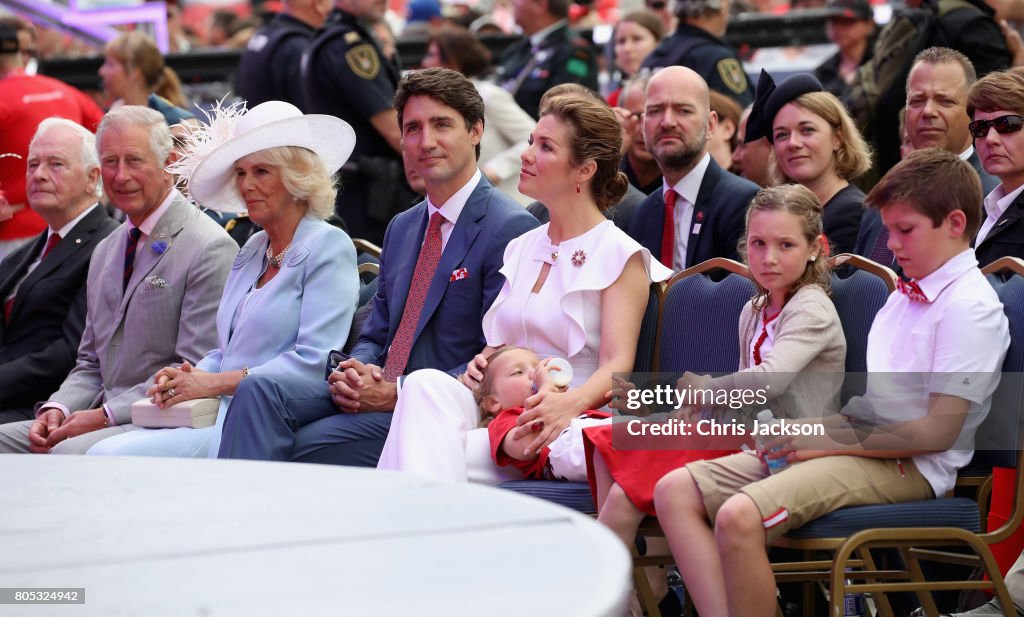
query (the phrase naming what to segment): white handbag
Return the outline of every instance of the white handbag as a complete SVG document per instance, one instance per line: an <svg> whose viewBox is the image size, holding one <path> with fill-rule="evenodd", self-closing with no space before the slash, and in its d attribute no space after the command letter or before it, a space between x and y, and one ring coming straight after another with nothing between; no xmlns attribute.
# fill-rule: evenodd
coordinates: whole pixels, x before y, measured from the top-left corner
<svg viewBox="0 0 1024 617"><path fill-rule="evenodd" d="M131 409L132 423L136 426L144 428L176 428L180 427L201 428L212 426L216 423L220 402L220 398L204 398L188 400L163 409L154 404L148 398L139 400L132 404Z"/></svg>

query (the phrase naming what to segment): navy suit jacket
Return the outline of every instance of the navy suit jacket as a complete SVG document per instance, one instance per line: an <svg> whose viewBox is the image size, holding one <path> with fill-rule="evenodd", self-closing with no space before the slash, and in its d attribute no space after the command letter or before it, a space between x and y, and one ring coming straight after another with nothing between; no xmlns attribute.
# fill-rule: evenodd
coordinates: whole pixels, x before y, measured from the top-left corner
<svg viewBox="0 0 1024 617"><path fill-rule="evenodd" d="M699 233L690 235L684 267L689 267L715 257L738 259L738 243L743 233L747 208L759 188L756 184L722 169L712 158L703 177L694 208L692 229L699 220L700 224ZM628 234L646 248L656 257L660 256L665 208L662 188L654 192L637 207L633 215ZM671 268L673 264L664 264Z"/></svg>
<svg viewBox="0 0 1024 617"><path fill-rule="evenodd" d="M854 253L868 258L881 232L882 224L879 211L873 208L867 208L862 216L861 222ZM966 161L976 170L981 181L983 198L1001 184L1000 180L996 177L989 174L985 171L975 149ZM981 266L986 265L981 260L981 255L977 255ZM982 213L983 221L986 214L983 208ZM1015 206L1011 206L1008 211L1013 210ZM891 263L882 265L891 266Z"/></svg>
<svg viewBox="0 0 1024 617"><path fill-rule="evenodd" d="M505 282L500 270L506 245L512 239L539 225L536 219L514 200L497 190L483 175L467 201L444 248L417 325L406 373L423 368L434 368L454 374L462 372L467 362L486 345L481 326L483 316ZM392 218L387 228L382 248L378 290L373 299L371 312L350 355L361 362L384 366L388 349L399 326L428 222L427 205L424 201ZM453 279L453 273L465 269L465 278Z"/></svg>
<svg viewBox="0 0 1024 617"><path fill-rule="evenodd" d="M0 304L20 280L9 325L0 318L0 409L29 409L55 391L74 366L86 318L86 279L93 250L100 241L118 227L118 223L109 217L104 207L98 206L88 213L31 273L25 276L28 266L37 258L46 242L48 232L44 232L33 241L7 257L0 265Z"/></svg>
<svg viewBox="0 0 1024 617"><path fill-rule="evenodd" d="M982 243L974 248L979 263L979 267L983 267L1004 256L1024 258L1024 193L1014 200L989 232ZM983 211L983 219L988 215Z"/></svg>

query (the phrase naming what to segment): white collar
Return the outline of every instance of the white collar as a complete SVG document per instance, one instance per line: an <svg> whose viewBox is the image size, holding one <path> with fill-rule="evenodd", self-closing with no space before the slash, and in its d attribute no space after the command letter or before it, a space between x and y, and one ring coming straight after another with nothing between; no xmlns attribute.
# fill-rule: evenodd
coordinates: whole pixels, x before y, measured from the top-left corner
<svg viewBox="0 0 1024 617"><path fill-rule="evenodd" d="M959 154L959 158L964 161L968 161L968 159L974 154L974 149L973 145L968 145L967 149L963 151L963 152Z"/></svg>
<svg viewBox="0 0 1024 617"><path fill-rule="evenodd" d="M987 195L983 201L984 208L988 217L997 221L1008 208L1021 194L1024 189L1024 184L1008 194L1004 193L1004 188L1001 183Z"/></svg>
<svg viewBox="0 0 1024 617"><path fill-rule="evenodd" d="M151 236L154 229L159 221L169 208L171 203L177 198L182 196L176 188L172 188L165 199L158 208L147 217L138 228L147 237ZM129 228L135 228L135 226L128 218Z"/></svg>
<svg viewBox="0 0 1024 617"><path fill-rule="evenodd" d="M435 206L428 196L426 200L428 209L428 220L435 212L440 212L446 221L455 224L457 221L469 198L472 193L476 188L482 177L482 175L478 167L470 180L457 191L440 207Z"/></svg>
<svg viewBox="0 0 1024 617"><path fill-rule="evenodd" d="M920 288L930 302L934 302L946 287L972 268L977 269L978 263L973 248L968 248L950 259L932 273L917 281Z"/></svg>
<svg viewBox="0 0 1024 617"><path fill-rule="evenodd" d="M674 187L669 187L666 180L663 177L663 190L673 189L690 204L695 205L698 197L703 178L710 164L711 157L709 153L705 153L703 157L688 174L678 181Z"/></svg>
<svg viewBox="0 0 1024 617"><path fill-rule="evenodd" d="M58 230L49 229L48 239L55 233L59 234L62 239L67 237L75 226L99 205L96 203L89 207L88 207L76 217L69 222L64 226Z"/></svg>

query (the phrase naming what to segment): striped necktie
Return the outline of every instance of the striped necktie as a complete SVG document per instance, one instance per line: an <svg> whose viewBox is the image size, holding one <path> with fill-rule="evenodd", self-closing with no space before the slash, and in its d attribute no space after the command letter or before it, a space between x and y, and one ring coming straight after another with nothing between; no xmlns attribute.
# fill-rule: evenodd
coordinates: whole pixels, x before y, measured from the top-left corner
<svg viewBox="0 0 1024 617"><path fill-rule="evenodd" d="M123 293L125 292L134 270L134 263L137 246L142 233L138 228L133 227L129 231L129 236L125 251L124 260L123 289Z"/></svg>

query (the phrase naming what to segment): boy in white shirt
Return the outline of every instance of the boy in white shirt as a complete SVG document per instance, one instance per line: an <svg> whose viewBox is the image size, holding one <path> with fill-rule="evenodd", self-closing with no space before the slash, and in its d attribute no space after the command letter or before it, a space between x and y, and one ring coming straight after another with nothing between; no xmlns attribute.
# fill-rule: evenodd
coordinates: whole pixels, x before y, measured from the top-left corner
<svg viewBox="0 0 1024 617"><path fill-rule="evenodd" d="M793 464L771 477L761 460L747 453L694 463L663 477L655 489L655 508L687 588L701 616L769 617L775 614L776 587L766 548L768 542L809 521L843 507L922 500L945 495L954 485L957 470L972 459L974 433L988 412L1009 341L1008 324L996 294L980 272L970 242L981 222L981 186L976 172L955 155L935 148L915 152L891 170L869 194L865 204L878 209L890 236L888 244L907 278L876 315L868 338L867 361L870 378L865 396L850 402L839 418L825 419L826 435L780 437L767 449L782 448L768 456L787 456Z"/></svg>

